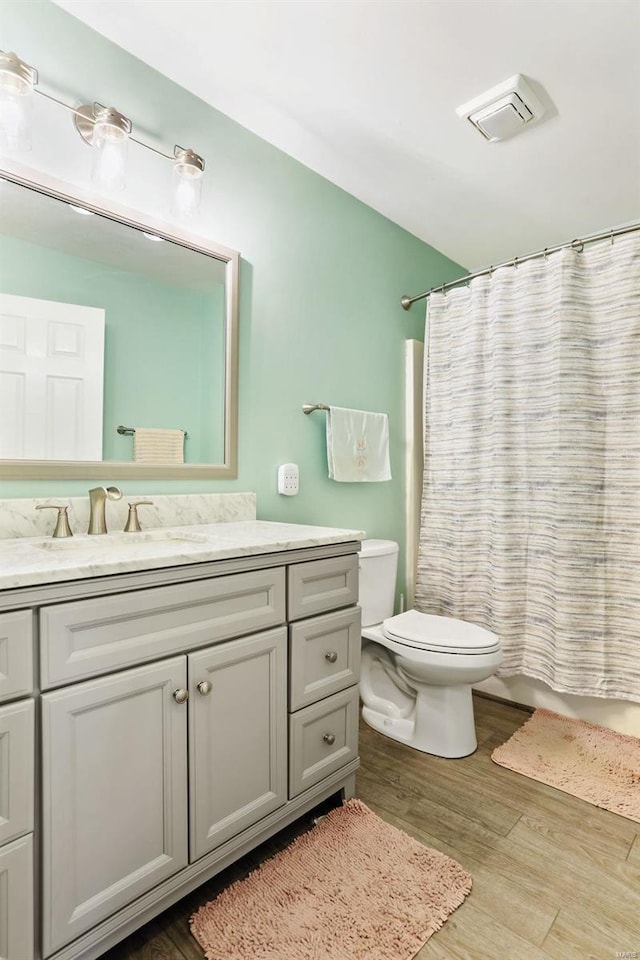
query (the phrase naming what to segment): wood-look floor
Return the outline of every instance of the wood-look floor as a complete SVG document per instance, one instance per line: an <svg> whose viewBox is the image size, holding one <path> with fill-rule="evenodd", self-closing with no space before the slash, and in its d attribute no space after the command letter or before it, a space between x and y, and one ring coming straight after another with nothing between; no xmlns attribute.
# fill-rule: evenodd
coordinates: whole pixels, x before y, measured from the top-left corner
<svg viewBox="0 0 640 960"><path fill-rule="evenodd" d="M382 818L461 862L473 876L473 890L468 898L417 955L417 960L611 960L624 955L640 960L640 825L493 764L489 754L527 719L528 713L508 705L476 696L475 705L479 750L472 756L455 762L418 753L361 725L361 768L357 776L357 795ZM232 881L244 875L310 825L309 815L190 895L105 955L107 960L202 960L203 954L189 933L188 919L192 912Z"/></svg>

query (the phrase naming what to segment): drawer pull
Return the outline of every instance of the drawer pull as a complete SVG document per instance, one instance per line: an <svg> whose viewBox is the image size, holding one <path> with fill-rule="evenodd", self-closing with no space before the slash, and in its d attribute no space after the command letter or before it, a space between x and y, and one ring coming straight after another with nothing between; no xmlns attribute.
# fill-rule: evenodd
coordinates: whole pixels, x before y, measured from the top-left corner
<svg viewBox="0 0 640 960"><path fill-rule="evenodd" d="M199 692L203 696L207 695L211 692L213 684L209 681L202 681L197 684L197 688Z"/></svg>
<svg viewBox="0 0 640 960"><path fill-rule="evenodd" d="M330 733L326 733L323 737L323 741L327 743L329 745L333 745L335 741L335 735L334 735Z"/></svg>
<svg viewBox="0 0 640 960"><path fill-rule="evenodd" d="M336 651L330 651L325 654L325 658L328 662L333 663L337 662L338 656L338 655Z"/></svg>
<svg viewBox="0 0 640 960"><path fill-rule="evenodd" d="M185 703L188 699L189 694L187 690L182 688L177 688L173 693L173 698L175 702L180 704Z"/></svg>

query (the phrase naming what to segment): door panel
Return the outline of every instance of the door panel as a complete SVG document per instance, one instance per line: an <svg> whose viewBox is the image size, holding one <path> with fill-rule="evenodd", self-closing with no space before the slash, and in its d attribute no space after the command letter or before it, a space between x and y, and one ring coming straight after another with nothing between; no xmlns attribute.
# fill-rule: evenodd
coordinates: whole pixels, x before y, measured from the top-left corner
<svg viewBox="0 0 640 960"><path fill-rule="evenodd" d="M287 648L286 627L189 654L190 812L191 816L190 859L194 861L285 803L287 798L286 658ZM203 695L197 686L202 683L211 683L211 690Z"/></svg>
<svg viewBox="0 0 640 960"><path fill-rule="evenodd" d="M174 701L173 691L186 686L186 658L181 656L43 695L43 878L44 956L49 954L182 868L187 862L187 797L186 752L187 704Z"/></svg>
<svg viewBox="0 0 640 960"><path fill-rule="evenodd" d="M0 707L0 843L4 843L13 838L34 829L34 699L28 699Z"/></svg>
<svg viewBox="0 0 640 960"><path fill-rule="evenodd" d="M33 855L33 835L29 834L0 848L0 960L33 960L34 954L33 932L34 926Z"/></svg>

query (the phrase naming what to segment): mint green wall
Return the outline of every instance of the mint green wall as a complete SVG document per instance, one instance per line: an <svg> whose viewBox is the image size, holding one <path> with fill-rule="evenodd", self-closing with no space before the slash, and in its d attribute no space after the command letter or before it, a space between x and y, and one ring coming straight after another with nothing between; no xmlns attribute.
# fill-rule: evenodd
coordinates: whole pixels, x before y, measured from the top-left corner
<svg viewBox="0 0 640 960"><path fill-rule="evenodd" d="M223 456L223 420L221 416L220 384L224 369L223 304L220 287L215 294L198 293L176 285L164 284L101 262L85 259L1 234L0 239L0 292L103 308L105 312L105 364L103 434L103 460L132 460L133 438L116 434L117 424L186 429L185 460L191 463L211 462Z"/></svg>
<svg viewBox="0 0 640 960"><path fill-rule="evenodd" d="M424 307L418 303L409 314L400 307L399 298L463 274L462 268L335 186L243 128L97 34L46 0L5 0L2 19L2 49L13 50L40 70L41 88L62 91L75 102L106 101L131 116L139 130L164 138L169 151L174 143L192 146L208 160L201 221L194 229L241 252L239 474L235 482L122 482L125 494L241 490L257 492L259 518L365 529L369 536L404 540L403 341L423 337ZM306 400L387 412L390 418L392 482L342 485L328 480L322 412L305 417L300 410ZM35 136L31 163L75 182L88 176L89 152L78 139L64 110L49 108L47 129L59 131L56 142ZM131 144L127 204L161 214L169 182L166 162ZM91 484L87 482L6 483L0 491L5 496L82 495ZM287 499L276 494L277 465L291 460L300 464L300 494Z"/></svg>

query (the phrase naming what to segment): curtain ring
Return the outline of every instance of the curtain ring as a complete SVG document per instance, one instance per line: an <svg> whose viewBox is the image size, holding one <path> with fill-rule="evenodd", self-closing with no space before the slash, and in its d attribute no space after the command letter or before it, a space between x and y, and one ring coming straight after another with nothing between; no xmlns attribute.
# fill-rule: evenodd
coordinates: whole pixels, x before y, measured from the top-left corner
<svg viewBox="0 0 640 960"><path fill-rule="evenodd" d="M548 248L545 247L543 251L543 256L545 261L548 261Z"/></svg>
<svg viewBox="0 0 640 960"><path fill-rule="evenodd" d="M578 252L582 253L584 249L584 242L578 239L574 239L570 245L572 249L576 249Z"/></svg>
<svg viewBox="0 0 640 960"><path fill-rule="evenodd" d="M614 232L612 228L610 236L610 241L612 247L614 244Z"/></svg>
<svg viewBox="0 0 640 960"><path fill-rule="evenodd" d="M492 279L493 269L493 265L490 265L488 269L488 273L490 280Z"/></svg>
<svg viewBox="0 0 640 960"><path fill-rule="evenodd" d="M513 266L517 271L518 266L518 262L519 258L516 256L513 261Z"/></svg>

